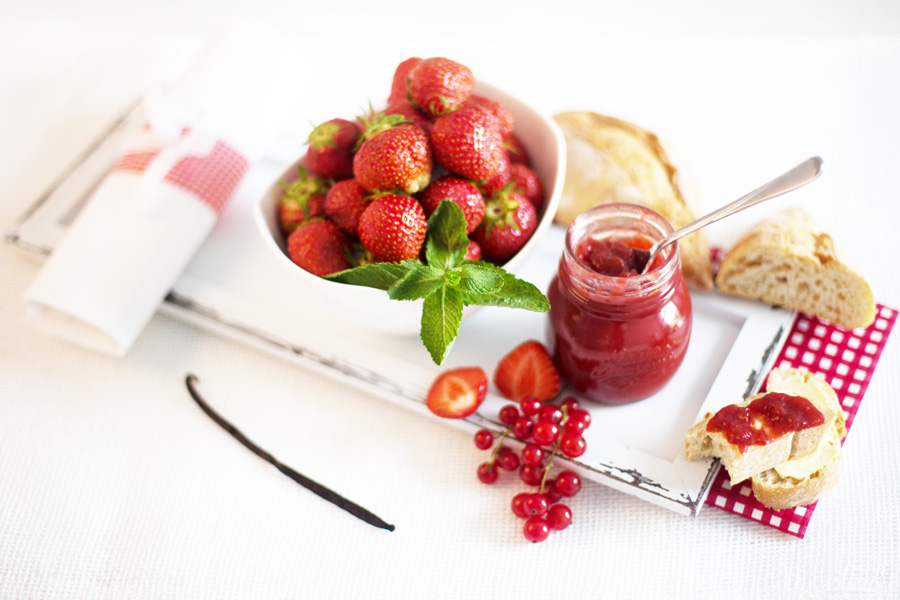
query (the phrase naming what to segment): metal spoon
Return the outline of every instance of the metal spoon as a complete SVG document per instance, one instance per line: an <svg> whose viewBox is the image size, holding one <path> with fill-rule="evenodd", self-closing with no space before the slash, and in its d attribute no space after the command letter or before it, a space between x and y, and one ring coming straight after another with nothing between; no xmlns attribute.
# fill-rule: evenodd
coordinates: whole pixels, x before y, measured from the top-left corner
<svg viewBox="0 0 900 600"><path fill-rule="evenodd" d="M647 267L661 250L677 240L705 226L762 202L794 190L817 178L821 173L823 160L816 156L808 159L762 186L740 198L708 214L673 232L656 242L649 250L639 249L632 249L635 267L638 273L643 273Z"/></svg>

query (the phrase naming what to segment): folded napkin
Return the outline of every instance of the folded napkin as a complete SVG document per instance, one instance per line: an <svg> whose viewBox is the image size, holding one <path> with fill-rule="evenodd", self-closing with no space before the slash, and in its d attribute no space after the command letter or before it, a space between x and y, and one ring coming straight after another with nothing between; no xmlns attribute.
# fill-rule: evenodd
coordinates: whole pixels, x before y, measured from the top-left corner
<svg viewBox="0 0 900 600"><path fill-rule="evenodd" d="M93 192L88 202L24 295L29 310L25 320L35 327L88 348L118 356L125 355L218 220L249 169L286 120L287 104L280 101L278 73L284 73L287 57L292 56L271 33L232 29L218 35L176 85L161 86L143 99L142 108L148 123L128 144L124 154Z"/></svg>

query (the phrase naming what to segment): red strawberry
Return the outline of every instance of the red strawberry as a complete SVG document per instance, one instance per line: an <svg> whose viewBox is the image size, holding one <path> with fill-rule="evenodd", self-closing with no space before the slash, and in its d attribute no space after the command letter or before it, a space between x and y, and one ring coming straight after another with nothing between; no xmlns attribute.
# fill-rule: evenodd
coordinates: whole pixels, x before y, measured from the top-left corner
<svg viewBox="0 0 900 600"><path fill-rule="evenodd" d="M427 225L425 215L421 205L415 198L391 194L385 194L375 198L369 205L360 218L358 232L360 240L365 248L379 261L397 262L418 257L425 238Z"/></svg>
<svg viewBox="0 0 900 600"><path fill-rule="evenodd" d="M368 121L361 144L354 157L353 164L353 174L360 185L368 191L390 191L399 189L411 194L425 188L430 181L433 164L431 147L427 133L422 128L410 123L403 123L403 117L396 115L379 115Z"/></svg>
<svg viewBox="0 0 900 600"><path fill-rule="evenodd" d="M278 217L282 230L287 234L294 230L302 223L314 218L324 216L324 200L330 184L328 180L318 177L310 177L307 171L302 167L298 167L299 178L289 184L283 184L284 192L278 204Z"/></svg>
<svg viewBox="0 0 900 600"><path fill-rule="evenodd" d="M459 63L443 57L423 59L408 72L408 88L410 101L427 114L437 117L455 109L469 98L475 82L474 76L469 68Z"/></svg>
<svg viewBox="0 0 900 600"><path fill-rule="evenodd" d="M470 238L469 242L464 259L476 261L481 259L482 255L481 249L477 242L471 239Z"/></svg>
<svg viewBox="0 0 900 600"><path fill-rule="evenodd" d="M353 237L357 236L358 225L360 217L367 207L369 199L366 190L361 187L355 179L348 179L335 183L328 192L324 204L325 214L345 233Z"/></svg>
<svg viewBox="0 0 900 600"><path fill-rule="evenodd" d="M348 238L339 230L335 224L325 219L318 219L301 224L288 238L288 254L292 261L305 270L320 277L349 268L351 265L347 257L350 251L350 243Z"/></svg>
<svg viewBox="0 0 900 600"><path fill-rule="evenodd" d="M542 344L535 340L528 340L515 348L500 360L494 373L494 383L505 397L516 402L527 396L531 396L543 401L550 400L560 392L560 377L550 354Z"/></svg>
<svg viewBox="0 0 900 600"><path fill-rule="evenodd" d="M510 165L507 159L500 162L500 169L496 175L490 179L486 181L478 183L478 187L484 197L489 197L502 189L509 183L511 174Z"/></svg>
<svg viewBox="0 0 900 600"><path fill-rule="evenodd" d="M472 233L480 223L485 213L485 204L483 196L476 186L466 180L451 176L433 180L420 195L420 201L427 217L429 218L443 200L449 200L457 204L463 211L466 221L466 234Z"/></svg>
<svg viewBox="0 0 900 600"><path fill-rule="evenodd" d="M508 186L487 200L485 217L479 227L472 235L481 247L484 257L488 260L501 263L506 261L522 248L532 235L537 225L537 215L534 206L522 195Z"/></svg>
<svg viewBox="0 0 900 600"><path fill-rule="evenodd" d="M515 133L512 133L504 139L504 145L511 163L516 164L516 163L530 165L530 158L524 146Z"/></svg>
<svg viewBox="0 0 900 600"><path fill-rule="evenodd" d="M401 115L407 120L417 125L427 132L431 132L432 124L426 117L407 101L403 101L390 104L383 112L383 114L390 115Z"/></svg>
<svg viewBox="0 0 900 600"><path fill-rule="evenodd" d="M536 173L526 165L517 163L512 165L510 169L510 178L515 189L521 193L539 210L543 204L544 192L542 182Z"/></svg>
<svg viewBox="0 0 900 600"><path fill-rule="evenodd" d="M432 129L432 145L436 161L451 171L475 181L488 181L502 171L504 163L508 161L499 132L499 125L495 116L475 105L462 107L437 119Z"/></svg>
<svg viewBox="0 0 900 600"><path fill-rule="evenodd" d="M353 154L358 140L362 132L361 124L342 119L333 119L315 127L308 137L307 164L312 171L324 177L336 179L343 179L352 176L353 160Z"/></svg>
<svg viewBox="0 0 900 600"><path fill-rule="evenodd" d="M502 138L506 139L514 129L514 120L512 115L501 102L483 96L472 94L466 102L466 104L473 104L482 107L495 116L498 120L500 133Z"/></svg>
<svg viewBox="0 0 900 600"><path fill-rule="evenodd" d="M458 367L441 373L433 382L426 397L426 405L433 414L445 418L463 418L469 416L475 412L485 399L488 385L487 375L481 367Z"/></svg>
<svg viewBox="0 0 900 600"><path fill-rule="evenodd" d="M391 90L387 103L390 105L402 102L408 102L408 78L410 70L421 62L421 58L414 57L401 62L396 69L393 78Z"/></svg>

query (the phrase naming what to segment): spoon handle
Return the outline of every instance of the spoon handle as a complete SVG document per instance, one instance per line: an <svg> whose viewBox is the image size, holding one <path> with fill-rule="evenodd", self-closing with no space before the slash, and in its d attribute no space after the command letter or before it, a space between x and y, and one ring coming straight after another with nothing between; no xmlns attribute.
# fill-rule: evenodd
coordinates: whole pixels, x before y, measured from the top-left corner
<svg viewBox="0 0 900 600"><path fill-rule="evenodd" d="M762 186L738 199L700 218L681 228L657 242L651 250L652 256L673 242L709 224L762 202L794 190L808 183L818 177L821 173L823 160L816 156L808 159Z"/></svg>

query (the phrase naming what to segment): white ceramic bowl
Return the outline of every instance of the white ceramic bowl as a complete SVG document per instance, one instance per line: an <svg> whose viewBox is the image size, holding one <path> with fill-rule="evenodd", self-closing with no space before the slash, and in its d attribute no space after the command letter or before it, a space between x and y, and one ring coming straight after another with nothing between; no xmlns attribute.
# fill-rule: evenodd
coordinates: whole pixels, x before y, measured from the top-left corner
<svg viewBox="0 0 900 600"><path fill-rule="evenodd" d="M402 335L419 334L422 301L393 301L388 299L386 292L377 289L332 282L316 276L294 265L286 254L284 240L277 221L277 204L283 192L281 182L293 181L297 176L297 165L303 162L302 157L287 169L271 186L255 205L254 218L274 261L287 261L293 268L292 275L303 282L305 287L322 298L325 305L333 309L340 318L350 320L361 326L380 332ZM509 272L515 274L549 228L560 201L565 172L565 143L561 131L551 119L540 114L522 101L490 85L478 82L474 89L476 93L502 102L514 117L515 133L522 142L530 156L532 166L542 181L545 192L545 200L539 223L533 236L519 252L502 267ZM463 313L464 318L478 307L470 306Z"/></svg>

